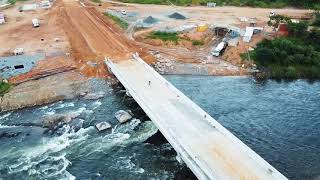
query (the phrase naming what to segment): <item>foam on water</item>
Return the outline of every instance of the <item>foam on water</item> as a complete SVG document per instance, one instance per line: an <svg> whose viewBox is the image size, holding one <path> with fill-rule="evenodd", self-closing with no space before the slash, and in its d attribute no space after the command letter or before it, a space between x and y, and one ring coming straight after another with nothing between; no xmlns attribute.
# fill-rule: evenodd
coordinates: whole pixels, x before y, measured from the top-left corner
<svg viewBox="0 0 320 180"><path fill-rule="evenodd" d="M56 109L59 109L69 107L73 107L76 105L72 102L66 102L64 103L63 103L57 106Z"/></svg>
<svg viewBox="0 0 320 180"><path fill-rule="evenodd" d="M18 172L27 171L30 176L41 177L64 177L61 179L74 179L74 176L66 171L67 167L72 163L66 158L66 154L64 151L67 147L71 146L76 143L83 141L88 137L87 133L94 128L92 127L83 129L83 128L76 132L69 133L70 126L65 125L63 128L65 129L65 133L60 136L56 137L51 137L43 138L41 143L37 146L27 148L19 152L20 157L15 164L9 165L9 173L13 174Z"/></svg>
<svg viewBox="0 0 320 180"><path fill-rule="evenodd" d="M95 109L102 105L102 102L98 101L96 101L92 103L93 107L93 109Z"/></svg>
<svg viewBox="0 0 320 180"><path fill-rule="evenodd" d="M50 116L55 114L56 113L55 110L51 110L46 112L45 111L45 115Z"/></svg>
<svg viewBox="0 0 320 180"><path fill-rule="evenodd" d="M20 126L11 125L10 126L8 125L4 125L0 124L0 128L15 128Z"/></svg>
<svg viewBox="0 0 320 180"><path fill-rule="evenodd" d="M0 120L4 119L8 117L13 113L11 112L5 114L1 116L0 115Z"/></svg>

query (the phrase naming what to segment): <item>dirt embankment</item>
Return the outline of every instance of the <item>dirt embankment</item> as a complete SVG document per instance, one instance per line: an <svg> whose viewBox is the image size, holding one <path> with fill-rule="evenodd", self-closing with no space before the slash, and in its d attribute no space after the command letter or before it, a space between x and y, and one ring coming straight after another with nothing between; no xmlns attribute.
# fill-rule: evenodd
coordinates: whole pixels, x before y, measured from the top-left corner
<svg viewBox="0 0 320 180"><path fill-rule="evenodd" d="M107 57L116 60L123 60L131 58L133 52L138 52L143 56L147 56L147 51L138 48L134 42L123 36L122 31L113 21L107 18L100 12L96 10L97 9L86 2L86 7L81 6L79 2L73 1L61 1L60 16L63 28L67 35L71 46L71 54L74 58L81 72L89 76L93 76L104 77L108 75L106 66L104 63L104 58ZM149 58L149 60L153 60Z"/></svg>
<svg viewBox="0 0 320 180"><path fill-rule="evenodd" d="M0 97L0 112L38 105L54 102L59 100L75 98L76 97L91 91L92 90L90 85L88 79L82 76L78 73L69 71L69 72L62 73L52 76L50 76L36 80L28 81L15 86L7 93L2 97Z"/></svg>

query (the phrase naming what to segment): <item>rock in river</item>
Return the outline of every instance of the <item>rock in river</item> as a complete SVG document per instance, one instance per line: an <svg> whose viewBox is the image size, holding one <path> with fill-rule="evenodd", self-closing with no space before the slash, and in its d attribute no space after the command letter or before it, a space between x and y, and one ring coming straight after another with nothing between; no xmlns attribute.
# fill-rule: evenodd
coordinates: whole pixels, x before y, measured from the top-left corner
<svg viewBox="0 0 320 180"><path fill-rule="evenodd" d="M115 113L115 116L120 123L124 123L131 119L132 117L132 115L128 112L123 110L119 110L119 111Z"/></svg>
<svg viewBox="0 0 320 180"><path fill-rule="evenodd" d="M99 132L100 131L106 130L112 127L108 122L101 122L95 125L95 126Z"/></svg>
<svg viewBox="0 0 320 180"><path fill-rule="evenodd" d="M73 119L79 116L81 114L76 112L70 112L72 113L64 114L58 114L50 116L45 117L42 121L42 123L43 127L50 128L50 129L56 127L58 125L68 123Z"/></svg>
<svg viewBox="0 0 320 180"><path fill-rule="evenodd" d="M106 95L105 92L104 92L100 91L102 92L90 93L86 94L83 98L85 99L96 100L94 99L99 99L105 96Z"/></svg>

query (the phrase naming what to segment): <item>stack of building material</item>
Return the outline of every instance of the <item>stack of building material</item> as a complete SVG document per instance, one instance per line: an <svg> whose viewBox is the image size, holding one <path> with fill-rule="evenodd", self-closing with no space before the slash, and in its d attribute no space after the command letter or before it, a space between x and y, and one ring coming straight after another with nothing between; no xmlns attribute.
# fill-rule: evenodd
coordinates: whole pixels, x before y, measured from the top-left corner
<svg viewBox="0 0 320 180"><path fill-rule="evenodd" d="M43 0L42 2L41 0L40 7L44 9L48 9L52 6L51 5L50 1L46 0Z"/></svg>
<svg viewBox="0 0 320 180"><path fill-rule="evenodd" d="M206 31L209 27L208 24L201 24L197 26L197 32L202 32Z"/></svg>
<svg viewBox="0 0 320 180"><path fill-rule="evenodd" d="M26 4L21 7L21 11L30 11L38 9L37 8L37 4Z"/></svg>
<svg viewBox="0 0 320 180"><path fill-rule="evenodd" d="M253 34L259 32L260 32L264 29L261 27L246 27L246 29L245 33L243 37L243 41L246 42L250 42L251 39Z"/></svg>
<svg viewBox="0 0 320 180"><path fill-rule="evenodd" d="M253 27L246 27L246 29L245 33L243 37L243 41L246 42L250 42L251 38L252 38L253 32L254 31Z"/></svg>

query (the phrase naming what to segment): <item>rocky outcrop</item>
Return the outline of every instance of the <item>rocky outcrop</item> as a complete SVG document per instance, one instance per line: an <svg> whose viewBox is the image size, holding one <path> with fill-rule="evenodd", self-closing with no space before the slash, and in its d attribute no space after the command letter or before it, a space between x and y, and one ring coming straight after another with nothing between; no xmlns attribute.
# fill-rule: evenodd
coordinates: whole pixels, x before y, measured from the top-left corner
<svg viewBox="0 0 320 180"><path fill-rule="evenodd" d="M69 112L71 113L62 114L58 114L50 116L45 117L42 119L42 123L43 127L49 128L53 128L61 124L63 124L71 122L73 119L78 117L81 113L75 112Z"/></svg>
<svg viewBox="0 0 320 180"><path fill-rule="evenodd" d="M0 99L0 112L12 110L39 105L50 103L60 100L71 99L81 95L82 94L86 94L92 90L91 85L88 79L82 76L76 72L71 71L46 77L36 80L31 80L20 84L15 86L7 93Z"/></svg>
<svg viewBox="0 0 320 180"><path fill-rule="evenodd" d="M96 127L98 131L103 131L111 128L112 127L111 124L110 124L107 122L101 122L95 125L95 127Z"/></svg>
<svg viewBox="0 0 320 180"><path fill-rule="evenodd" d="M126 111L122 110L119 110L119 111L115 113L115 116L120 123L124 123L131 119L132 119L132 117L131 112Z"/></svg>

